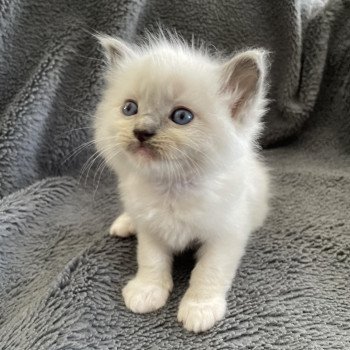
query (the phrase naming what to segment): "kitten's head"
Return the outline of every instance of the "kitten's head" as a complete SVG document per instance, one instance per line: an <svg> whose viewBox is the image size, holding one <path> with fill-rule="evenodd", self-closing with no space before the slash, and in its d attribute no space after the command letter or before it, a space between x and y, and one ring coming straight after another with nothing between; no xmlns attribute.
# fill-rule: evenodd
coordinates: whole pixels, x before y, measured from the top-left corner
<svg viewBox="0 0 350 350"><path fill-rule="evenodd" d="M250 148L260 128L259 120L264 110L264 85L265 67L264 52L260 50L252 50L240 53L225 61L211 57L204 51L196 50L177 38L167 40L163 37L150 39L148 43L141 46L131 46L119 39L100 35L99 40L104 48L108 63L106 78L107 84L96 114L95 125L95 139L98 149L112 167L117 169L125 163L137 167L138 171L152 173L154 170L176 176L190 172L197 172L219 163L228 155L233 155Z"/></svg>

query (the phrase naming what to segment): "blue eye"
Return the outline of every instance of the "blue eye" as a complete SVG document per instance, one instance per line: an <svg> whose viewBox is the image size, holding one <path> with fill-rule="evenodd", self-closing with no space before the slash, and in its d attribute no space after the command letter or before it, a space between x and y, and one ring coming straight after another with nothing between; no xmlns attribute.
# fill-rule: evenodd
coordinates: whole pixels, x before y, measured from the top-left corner
<svg viewBox="0 0 350 350"><path fill-rule="evenodd" d="M184 125L190 123L192 120L194 118L192 113L188 110L183 108L179 108L179 109L174 110L170 117L171 120L175 123L180 125Z"/></svg>
<svg viewBox="0 0 350 350"><path fill-rule="evenodd" d="M126 116L130 116L134 115L138 113L138 106L136 102L129 100L128 102L127 100L122 109L123 114Z"/></svg>

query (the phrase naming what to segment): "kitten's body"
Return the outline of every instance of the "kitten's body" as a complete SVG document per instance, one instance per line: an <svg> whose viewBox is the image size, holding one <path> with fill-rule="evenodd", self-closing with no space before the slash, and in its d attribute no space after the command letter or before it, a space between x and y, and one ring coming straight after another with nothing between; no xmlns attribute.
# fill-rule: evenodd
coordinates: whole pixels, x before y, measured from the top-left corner
<svg viewBox="0 0 350 350"><path fill-rule="evenodd" d="M245 158L232 164L228 163L226 169L221 168L208 170L208 172L199 177L194 173L193 179L168 181L168 179L147 178L132 170L128 172L128 164L125 170L117 172L126 174L119 177L119 189L121 193L125 211L132 217L137 232L138 227L145 229L163 241L175 252L183 250L193 241L207 241L221 237L225 239L228 235L241 236L244 241L250 232L261 226L266 215L268 205L261 205L267 196L267 176L264 169L254 157L249 160ZM242 178L247 183L252 186L242 186ZM256 180L259 187L252 185ZM125 168L125 163L120 165Z"/></svg>
<svg viewBox="0 0 350 350"><path fill-rule="evenodd" d="M250 233L262 225L267 212L268 178L265 169L257 158L254 141L260 126L259 122L264 106L264 63L261 51L250 51L236 56L227 62L210 59L207 55L196 51L176 40L170 43L164 40L154 42L148 47L131 49L119 40L103 37L102 41L110 61L110 70L107 76L107 88L97 111L95 139L98 148L109 164L118 173L119 187L125 211L111 226L111 235L127 236L136 230L138 238L138 259L139 269L136 277L122 290L126 305L135 312L147 312L163 307L172 288L171 267L173 253L183 250L194 242L201 244L197 257L198 261L190 279L190 286L180 305L178 318L187 329L198 332L209 328L224 315L226 306L225 297L236 271ZM169 119L172 111L184 107L193 112L194 119L187 125L178 125ZM132 118L122 116L121 106L130 99L138 102L138 110ZM135 140L135 130L151 131L151 137L141 141Z"/></svg>

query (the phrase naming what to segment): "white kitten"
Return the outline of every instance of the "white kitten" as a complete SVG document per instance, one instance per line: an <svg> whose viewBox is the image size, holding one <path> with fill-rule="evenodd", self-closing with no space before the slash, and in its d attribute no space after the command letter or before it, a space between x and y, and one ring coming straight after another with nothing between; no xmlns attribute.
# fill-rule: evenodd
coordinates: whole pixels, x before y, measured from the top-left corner
<svg viewBox="0 0 350 350"><path fill-rule="evenodd" d="M258 161L254 142L260 130L260 119L264 112L265 100L265 68L264 52L257 50L242 52L225 61L210 57L207 53L188 46L179 38L165 39L162 35L139 47L128 45L121 40L105 36L99 36L109 62L106 78L107 85L97 110L95 122L95 139L98 149L118 175L120 191L125 211L111 226L110 234L125 237L136 231L138 240L138 272L122 291L126 307L137 313L150 312L163 307L173 287L171 271L173 253L181 251L193 243L200 243L196 265L192 273L189 287L180 303L178 318L187 330L198 332L207 330L224 316L226 308L225 296L230 287L246 245L250 233L262 225L268 210L268 178L265 167Z"/></svg>

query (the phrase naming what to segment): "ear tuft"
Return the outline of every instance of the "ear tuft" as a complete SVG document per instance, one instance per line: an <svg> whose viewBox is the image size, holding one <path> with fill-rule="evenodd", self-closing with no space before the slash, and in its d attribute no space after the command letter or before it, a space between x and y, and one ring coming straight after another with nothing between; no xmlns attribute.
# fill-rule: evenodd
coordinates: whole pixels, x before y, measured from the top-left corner
<svg viewBox="0 0 350 350"><path fill-rule="evenodd" d="M104 49L104 52L107 59L110 64L115 64L119 62L121 60L127 57L132 55L133 53L132 49L121 39L120 38L116 38L106 35L99 35L95 35L96 39L97 38Z"/></svg>

